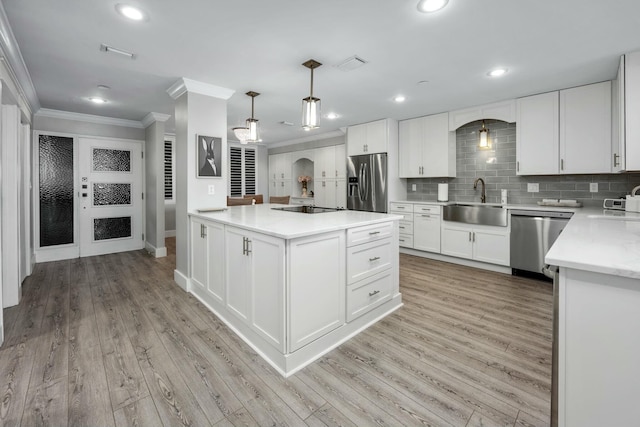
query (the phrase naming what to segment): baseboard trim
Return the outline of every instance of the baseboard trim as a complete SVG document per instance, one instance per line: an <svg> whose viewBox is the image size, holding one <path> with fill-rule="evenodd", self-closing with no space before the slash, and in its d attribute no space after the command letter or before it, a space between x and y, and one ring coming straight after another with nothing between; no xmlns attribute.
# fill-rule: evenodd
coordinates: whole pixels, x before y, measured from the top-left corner
<svg viewBox="0 0 640 427"><path fill-rule="evenodd" d="M189 278L177 270L174 270L174 280L178 286L186 292L189 292Z"/></svg>
<svg viewBox="0 0 640 427"><path fill-rule="evenodd" d="M437 260L470 267L511 275L512 271L510 267L509 267L481 262L434 253L407 248L400 247L400 253L431 259Z"/></svg>
<svg viewBox="0 0 640 427"><path fill-rule="evenodd" d="M156 258L165 257L167 256L167 251L166 247L161 247L157 248L147 242L145 242L145 250L150 253L150 254Z"/></svg>

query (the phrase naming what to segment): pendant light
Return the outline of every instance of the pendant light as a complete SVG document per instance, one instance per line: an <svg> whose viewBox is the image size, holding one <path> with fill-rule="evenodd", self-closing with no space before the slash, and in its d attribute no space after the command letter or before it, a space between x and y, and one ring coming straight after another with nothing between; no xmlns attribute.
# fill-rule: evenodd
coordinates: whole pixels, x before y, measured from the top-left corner
<svg viewBox="0 0 640 427"><path fill-rule="evenodd" d="M321 110L320 108L321 104L321 99L313 97L313 74L314 70L323 64L311 59L301 64L310 69L311 73L310 96L302 100L302 128L306 131L318 128L319 126Z"/></svg>
<svg viewBox="0 0 640 427"><path fill-rule="evenodd" d="M232 129L236 137L240 142L242 145L247 144L247 140L249 137L249 129L245 127L234 127Z"/></svg>
<svg viewBox="0 0 640 427"><path fill-rule="evenodd" d="M258 120L254 118L254 103L255 97L260 95L258 92L250 91L245 94L252 98L251 106L251 117L246 120L246 127L248 130L248 138L245 140L248 142L255 142L253 143L259 142L258 127Z"/></svg>
<svg viewBox="0 0 640 427"><path fill-rule="evenodd" d="M490 130L485 128L485 123L483 119L482 125L482 129L479 130L479 148L484 149L489 148L489 140L488 135L489 131Z"/></svg>

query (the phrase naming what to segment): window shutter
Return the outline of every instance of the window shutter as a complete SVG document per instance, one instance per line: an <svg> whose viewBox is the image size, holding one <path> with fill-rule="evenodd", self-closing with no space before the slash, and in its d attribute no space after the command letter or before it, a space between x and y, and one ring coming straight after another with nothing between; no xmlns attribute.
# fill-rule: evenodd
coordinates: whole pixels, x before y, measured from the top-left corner
<svg viewBox="0 0 640 427"><path fill-rule="evenodd" d="M256 150L252 149L229 145L229 195L232 197L240 197L246 194L256 194Z"/></svg>
<svg viewBox="0 0 640 427"><path fill-rule="evenodd" d="M239 147L229 146L230 180L230 197L242 197L242 149Z"/></svg>
<svg viewBox="0 0 640 427"><path fill-rule="evenodd" d="M164 144L164 194L165 200L173 200L173 150L172 141L165 141Z"/></svg>
<svg viewBox="0 0 640 427"><path fill-rule="evenodd" d="M256 151L251 149L244 149L244 181L245 189L244 194L256 194L256 171L255 173L256 165Z"/></svg>

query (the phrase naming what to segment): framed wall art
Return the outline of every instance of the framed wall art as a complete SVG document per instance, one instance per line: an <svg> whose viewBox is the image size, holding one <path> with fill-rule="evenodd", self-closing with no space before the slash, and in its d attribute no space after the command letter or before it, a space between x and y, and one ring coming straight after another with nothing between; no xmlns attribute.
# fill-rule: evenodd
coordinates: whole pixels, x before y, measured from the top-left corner
<svg viewBox="0 0 640 427"><path fill-rule="evenodd" d="M222 138L218 137L213 137L201 135L196 135L196 144L198 165L197 176L199 178L214 178L222 176Z"/></svg>

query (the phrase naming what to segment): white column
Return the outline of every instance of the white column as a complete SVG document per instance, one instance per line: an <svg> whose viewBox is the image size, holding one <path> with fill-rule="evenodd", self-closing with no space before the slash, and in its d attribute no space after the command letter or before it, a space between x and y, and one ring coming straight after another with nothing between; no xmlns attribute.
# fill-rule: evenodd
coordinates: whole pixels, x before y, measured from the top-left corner
<svg viewBox="0 0 640 427"><path fill-rule="evenodd" d="M4 307L10 307L18 304L21 296L20 264L20 241L19 237L21 208L19 196L18 179L21 170L20 166L18 145L19 141L18 132L20 124L20 113L18 107L14 105L2 105L2 122L0 135L2 175L1 179L2 205L1 209L2 219L2 234L1 238L2 244L2 290Z"/></svg>
<svg viewBox="0 0 640 427"><path fill-rule="evenodd" d="M152 112L147 115L142 121L145 128L145 191L146 218L145 223L145 248L156 257L166 257L165 234L164 177L164 143L165 123L171 116Z"/></svg>
<svg viewBox="0 0 640 427"><path fill-rule="evenodd" d="M228 173L227 158L227 100L234 94L233 90L182 78L166 91L175 101L176 139L175 143L176 209L176 268L173 279L184 289L188 289L189 277L189 224L188 213L200 208L219 207L226 206ZM198 178L197 135L221 138L221 165L220 177L212 178Z"/></svg>

